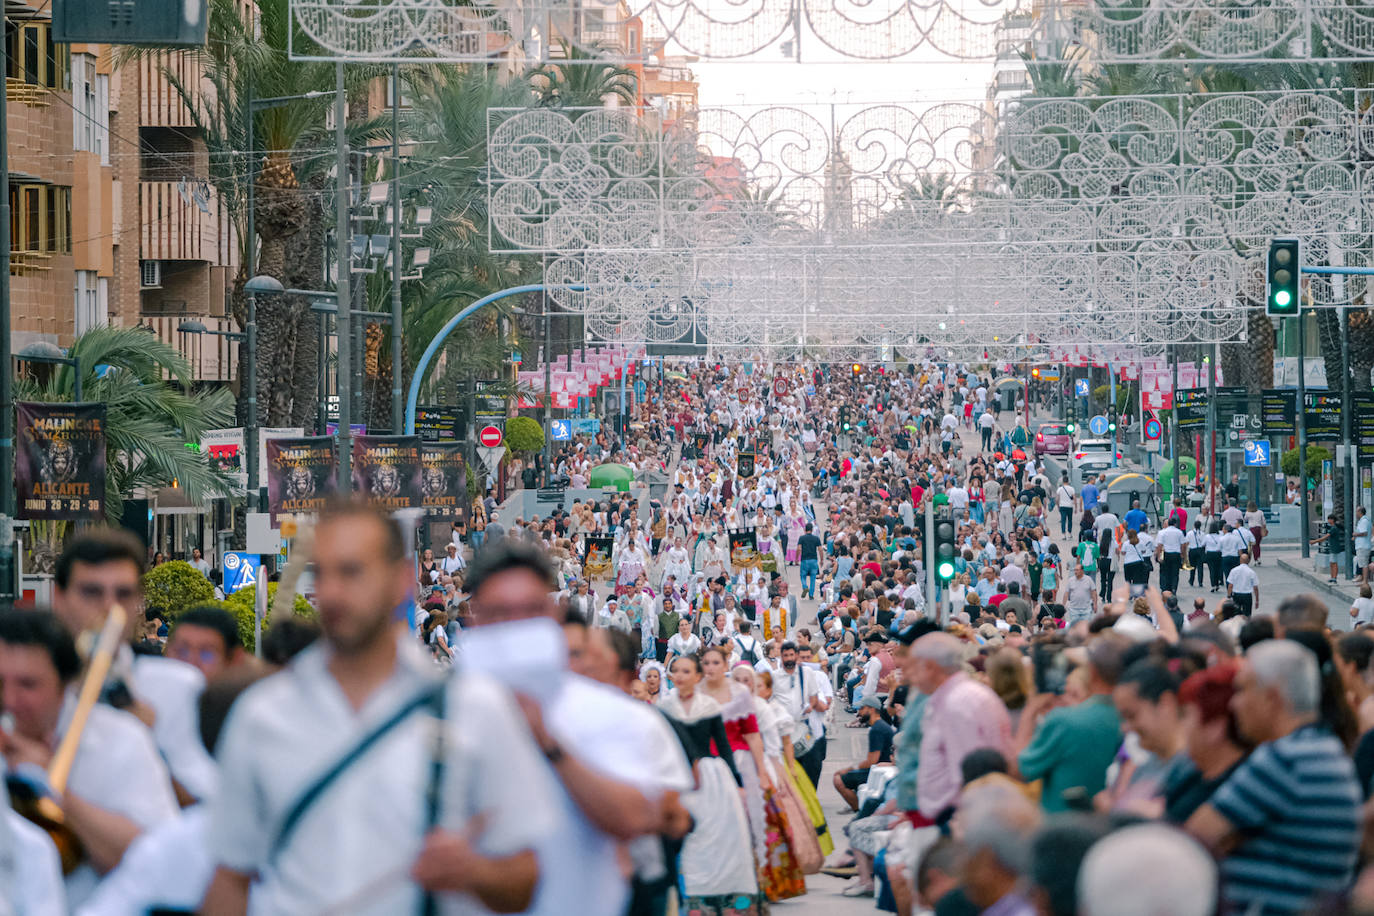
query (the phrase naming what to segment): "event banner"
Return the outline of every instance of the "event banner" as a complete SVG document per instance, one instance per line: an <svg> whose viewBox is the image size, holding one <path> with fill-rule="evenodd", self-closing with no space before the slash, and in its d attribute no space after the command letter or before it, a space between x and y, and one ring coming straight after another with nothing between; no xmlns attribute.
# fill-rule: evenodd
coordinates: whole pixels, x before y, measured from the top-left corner
<svg viewBox="0 0 1374 916"><path fill-rule="evenodd" d="M741 479L748 479L753 477L755 472L755 455L751 452L741 452L737 457L737 476Z"/></svg>
<svg viewBox="0 0 1374 916"><path fill-rule="evenodd" d="M1374 459L1374 395L1363 393L1354 394L1354 410L1352 418L1353 444L1357 450L1357 455L1362 465Z"/></svg>
<svg viewBox="0 0 1374 916"><path fill-rule="evenodd" d="M266 462L264 470L267 481L270 521L275 528L280 515L316 514L337 491L337 467L334 437L282 437L265 440Z"/></svg>
<svg viewBox="0 0 1374 916"><path fill-rule="evenodd" d="M1175 394L1174 409L1179 431L1186 433L1200 433L1205 429L1207 420L1207 389L1179 389Z"/></svg>
<svg viewBox="0 0 1374 916"><path fill-rule="evenodd" d="M17 445L14 458L15 485L18 498L18 517L28 519L97 519L103 517L106 476L105 406L101 403L53 403L19 402L15 404L17 416Z"/></svg>
<svg viewBox="0 0 1374 916"><path fill-rule="evenodd" d="M1261 396L1261 416L1265 436L1281 436L1296 435L1297 402L1295 389L1264 389Z"/></svg>
<svg viewBox="0 0 1374 916"><path fill-rule="evenodd" d="M614 579L613 566L614 537L586 537L585 542L586 553L583 564L584 575L588 580L607 579Z"/></svg>
<svg viewBox="0 0 1374 916"><path fill-rule="evenodd" d="M695 433L693 439L695 448L699 456L705 456L710 443L710 436L706 433Z"/></svg>
<svg viewBox="0 0 1374 916"><path fill-rule="evenodd" d="M755 529L733 529L728 532L729 553L731 564L735 569L754 568L760 567L761 559L757 546L757 534Z"/></svg>
<svg viewBox="0 0 1374 916"><path fill-rule="evenodd" d="M363 435L352 438L352 483L354 491L360 494L372 505L388 511L422 506L421 481L421 441L419 436L391 436Z"/></svg>
<svg viewBox="0 0 1374 916"><path fill-rule="evenodd" d="M1339 392L1323 391L1305 391L1304 396L1304 420L1307 440L1340 440L1342 433L1342 397Z"/></svg>
<svg viewBox="0 0 1374 916"><path fill-rule="evenodd" d="M463 443L425 443L421 450L422 476L422 504L430 518L457 521L466 523L469 516L469 498L467 486L467 467Z"/></svg>
<svg viewBox="0 0 1374 916"><path fill-rule="evenodd" d="M246 487L245 432L241 426L236 428L208 430L201 436L201 450L206 456L211 468L232 480L240 488Z"/></svg>

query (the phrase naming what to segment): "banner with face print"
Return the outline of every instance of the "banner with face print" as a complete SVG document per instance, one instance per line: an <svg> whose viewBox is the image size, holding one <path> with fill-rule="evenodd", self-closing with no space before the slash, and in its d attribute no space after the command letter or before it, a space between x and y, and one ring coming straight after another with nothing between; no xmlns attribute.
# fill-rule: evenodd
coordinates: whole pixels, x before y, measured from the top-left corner
<svg viewBox="0 0 1374 916"><path fill-rule="evenodd" d="M100 403L51 403L17 402L17 432L14 465L18 518L63 520L103 518L106 474L105 406Z"/></svg>
<svg viewBox="0 0 1374 916"><path fill-rule="evenodd" d="M614 578L613 561L614 538L608 537L586 537L585 541L586 551L583 564L583 570L585 577L589 580L596 580L601 579L608 580Z"/></svg>
<svg viewBox="0 0 1374 916"><path fill-rule="evenodd" d="M265 444L266 458L265 474L267 479L269 508L272 526L276 526L280 515L315 515L337 493L337 464L334 437L285 437L268 439Z"/></svg>
<svg viewBox="0 0 1374 916"><path fill-rule="evenodd" d="M430 518L467 522L469 515L469 499L467 485L467 467L463 443L425 443L421 449L422 477L421 482L422 504Z"/></svg>
<svg viewBox="0 0 1374 916"><path fill-rule="evenodd" d="M354 491L360 494L372 505L387 511L419 507L422 503L421 486L421 440L419 436L392 436L360 435L352 438L352 480Z"/></svg>
<svg viewBox="0 0 1374 916"><path fill-rule="evenodd" d="M735 529L728 532L730 563L735 569L758 568L761 562L761 558L758 551L757 534L754 529Z"/></svg>

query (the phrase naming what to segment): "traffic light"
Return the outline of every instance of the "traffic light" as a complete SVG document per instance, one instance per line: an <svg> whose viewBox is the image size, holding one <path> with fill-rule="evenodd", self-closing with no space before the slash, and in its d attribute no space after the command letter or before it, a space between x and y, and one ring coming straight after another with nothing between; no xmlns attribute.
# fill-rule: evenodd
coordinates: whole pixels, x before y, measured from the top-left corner
<svg viewBox="0 0 1374 916"><path fill-rule="evenodd" d="M1076 425L1071 419L1066 425L1067 432L1071 437L1076 431Z"/></svg>
<svg viewBox="0 0 1374 916"><path fill-rule="evenodd" d="M934 524L934 565L936 577L941 583L947 583L955 576L956 543L956 525L951 519L937 519Z"/></svg>
<svg viewBox="0 0 1374 916"><path fill-rule="evenodd" d="M1034 379L1040 379L1040 368L1033 368L1031 374Z"/></svg>
<svg viewBox="0 0 1374 916"><path fill-rule="evenodd" d="M843 431L848 432L851 427L849 415L849 410L848 406L842 405L839 412L840 414L841 426Z"/></svg>
<svg viewBox="0 0 1374 916"><path fill-rule="evenodd" d="M856 363L852 365L852 374L857 378L861 373L862 367L860 363Z"/></svg>
<svg viewBox="0 0 1374 916"><path fill-rule="evenodd" d="M1109 421L1108 428L1109 432L1114 433L1117 427L1116 422L1113 420Z"/></svg>
<svg viewBox="0 0 1374 916"><path fill-rule="evenodd" d="M1301 240L1294 238L1276 238L1271 240L1266 260L1266 314L1270 316L1297 316L1300 311L1299 288L1300 284Z"/></svg>

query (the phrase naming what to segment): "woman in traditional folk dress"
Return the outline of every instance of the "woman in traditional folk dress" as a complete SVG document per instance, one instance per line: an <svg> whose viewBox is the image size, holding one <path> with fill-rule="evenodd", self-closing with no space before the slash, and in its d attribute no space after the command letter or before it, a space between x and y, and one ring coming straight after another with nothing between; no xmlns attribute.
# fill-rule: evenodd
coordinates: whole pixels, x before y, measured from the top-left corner
<svg viewBox="0 0 1374 916"><path fill-rule="evenodd" d="M674 660L672 672L675 687L658 702L661 709L681 725L694 746L693 762L698 787L682 795L682 802L693 817L693 828L685 840L678 860L682 916L759 916L766 912L766 900L760 892L749 824L741 798L742 779L735 762L719 703L699 688L704 669L698 658L682 657Z"/></svg>

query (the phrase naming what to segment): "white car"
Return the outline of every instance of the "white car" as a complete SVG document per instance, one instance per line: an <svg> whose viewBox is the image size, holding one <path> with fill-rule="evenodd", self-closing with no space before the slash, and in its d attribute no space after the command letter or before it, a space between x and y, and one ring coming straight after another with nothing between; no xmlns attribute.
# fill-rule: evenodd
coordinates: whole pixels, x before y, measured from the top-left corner
<svg viewBox="0 0 1374 916"><path fill-rule="evenodd" d="M1112 467L1112 441L1108 439L1083 439L1071 453L1070 467L1080 476L1104 472ZM1118 449L1116 456L1119 463L1122 458L1122 452Z"/></svg>

